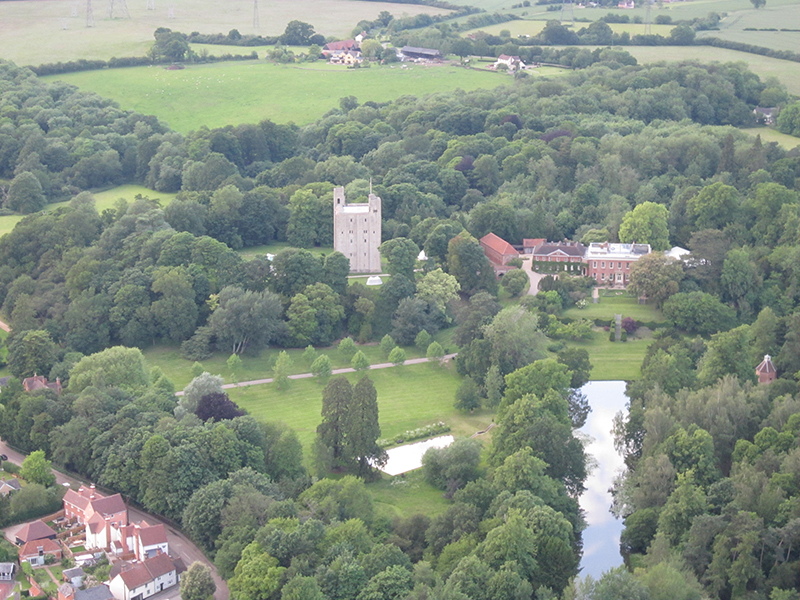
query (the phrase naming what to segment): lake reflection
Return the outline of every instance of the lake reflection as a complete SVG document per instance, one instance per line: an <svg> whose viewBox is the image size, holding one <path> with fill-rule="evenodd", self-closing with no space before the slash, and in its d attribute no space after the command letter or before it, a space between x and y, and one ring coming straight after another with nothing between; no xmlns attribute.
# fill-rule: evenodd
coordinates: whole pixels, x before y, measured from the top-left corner
<svg viewBox="0 0 800 600"><path fill-rule="evenodd" d="M597 580L605 571L623 564L619 551L619 542L623 524L609 512L612 498L609 490L616 475L624 466L623 458L615 451L611 431L615 414L620 411L626 411L627 398L624 394L626 386L625 381L595 381L587 383L581 390L585 394L592 409L584 426L580 431L594 439L586 448L586 452L596 460L597 465L586 481L587 491L581 496L580 505L584 509L588 527L583 533L583 557L581 563L581 576L590 575Z"/></svg>

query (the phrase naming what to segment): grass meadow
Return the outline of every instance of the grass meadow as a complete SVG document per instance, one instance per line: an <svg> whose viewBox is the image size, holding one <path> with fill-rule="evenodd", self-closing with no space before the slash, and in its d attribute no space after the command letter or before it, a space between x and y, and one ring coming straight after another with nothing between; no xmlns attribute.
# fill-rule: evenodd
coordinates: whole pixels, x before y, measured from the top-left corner
<svg viewBox="0 0 800 600"><path fill-rule="evenodd" d="M158 192L138 185L128 184L93 193L95 198L97 211L101 213L105 209L114 207L118 199L122 198L130 202L134 200L136 195L140 195L159 200L162 207L167 205L178 194ZM9 215L0 217L0 237L13 229L19 221L23 219L25 215ZM67 205L68 201L49 204L45 210L52 210Z"/></svg>
<svg viewBox="0 0 800 600"><path fill-rule="evenodd" d="M86 28L86 3L57 0L19 0L11 2L0 2L0 57L24 65L36 65L44 63L82 59L108 59L112 57L144 56L153 42L153 32L159 27L167 27L180 32L225 33L235 28L243 34L280 35L289 21L298 19L312 24L317 32L325 36L347 37L361 19L374 20L383 9L397 16L416 14L442 14L448 11L426 6L350 0L283 0L259 3L259 28L254 28L252 0L227 0L224 4L214 0L185 0L179 3L156 1L155 10L147 11L145 1L127 2L130 18L109 18L106 2L94 2L94 27Z"/></svg>
<svg viewBox="0 0 800 600"><path fill-rule="evenodd" d="M784 149L790 150L800 146L800 138L785 134L771 128L763 127L756 127L752 128L741 129L754 137L760 135L763 142L775 142Z"/></svg>
<svg viewBox="0 0 800 600"><path fill-rule="evenodd" d="M302 125L312 122L337 106L341 97L353 95L362 103L370 100L380 102L393 100L405 94L423 95L428 93L489 88L512 83L512 79L499 73L472 70L454 66L413 66L405 70L396 65L354 70L321 62L304 65L281 65L257 61L190 65L184 70L167 70L158 66L79 72L42 78L46 80L60 80L117 101L122 108L157 116L175 130L184 133L206 126L211 128L257 122L266 119L281 123L293 122ZM540 76L561 73L561 69L541 69Z"/></svg>

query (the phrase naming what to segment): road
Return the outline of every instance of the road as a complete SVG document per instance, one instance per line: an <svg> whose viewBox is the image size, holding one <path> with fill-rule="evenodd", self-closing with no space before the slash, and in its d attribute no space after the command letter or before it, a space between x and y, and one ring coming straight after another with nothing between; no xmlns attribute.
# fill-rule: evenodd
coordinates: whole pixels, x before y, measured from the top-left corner
<svg viewBox="0 0 800 600"><path fill-rule="evenodd" d="M274 378L266 378L264 379L252 380L244 382L226 384L222 385L222 389L228 389L273 383ZM382 369L396 367L394 363L378 363L380 364L370 365L369 370ZM417 358L408 360L403 363L405 365L422 364L431 361L427 358ZM332 375L357 372L352 367L332 369ZM312 378L315 376L311 373L289 375L288 378L292 380ZM457 353L444 355L444 360L449 360L457 356ZM179 391L174 395L182 396L185 392Z"/></svg>
<svg viewBox="0 0 800 600"><path fill-rule="evenodd" d="M159 517L129 506L129 518L133 521L145 520L151 524L163 523L167 532L167 537L171 553L182 558L187 567L198 561L210 566L217 589L214 596L216 600L229 600L230 594L226 583L218 574L215 567L197 546L192 543L184 534ZM14 463L21 464L26 456L9 448L5 442L0 439L0 454L5 454ZM77 488L82 482L53 469L58 484L68 484ZM156 600L180 600L179 588L174 587L159 594ZM22 526L13 526L2 531L13 543L13 535Z"/></svg>

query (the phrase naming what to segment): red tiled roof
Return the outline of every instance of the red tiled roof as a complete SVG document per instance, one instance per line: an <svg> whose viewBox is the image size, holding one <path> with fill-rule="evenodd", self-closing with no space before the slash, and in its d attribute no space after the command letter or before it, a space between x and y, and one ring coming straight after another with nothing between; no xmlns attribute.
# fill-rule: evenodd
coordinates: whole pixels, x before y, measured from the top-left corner
<svg viewBox="0 0 800 600"><path fill-rule="evenodd" d="M163 524L159 524L151 527L144 527L139 530L139 536L142 546L149 546L166 543L167 539L165 529Z"/></svg>
<svg viewBox="0 0 800 600"><path fill-rule="evenodd" d="M39 548L42 548L43 554L57 554L61 552L61 547L55 541L48 539L41 539L28 542L22 546L19 552L20 559L24 559L28 557L39 555Z"/></svg>
<svg viewBox="0 0 800 600"><path fill-rule="evenodd" d="M542 244L546 241L545 238L524 238L523 241L523 248L534 248Z"/></svg>
<svg viewBox="0 0 800 600"><path fill-rule="evenodd" d="M56 532L40 520L25 524L16 534L16 537L24 543L35 540L56 536Z"/></svg>
<svg viewBox="0 0 800 600"><path fill-rule="evenodd" d="M518 253L510 244L498 236L492 233L487 233L480 241L481 244L503 255L510 254L518 255Z"/></svg>
<svg viewBox="0 0 800 600"><path fill-rule="evenodd" d="M166 574L176 569L175 566L171 558L166 554L159 554L144 561L143 562L153 579Z"/></svg>
<svg viewBox="0 0 800 600"><path fill-rule="evenodd" d="M140 563L132 565L130 569L120 572L119 575L122 579L126 587L130 590L134 590L161 576L165 575L177 569L171 558L166 554L160 554Z"/></svg>
<svg viewBox="0 0 800 600"><path fill-rule="evenodd" d="M118 493L111 496L99 498L91 502L95 511L103 515L110 515L125 511L126 509L124 502L120 494Z"/></svg>
<svg viewBox="0 0 800 600"><path fill-rule="evenodd" d="M349 40L330 42L324 45L323 51L341 51L356 50L359 48L359 44L355 40L351 39Z"/></svg>
<svg viewBox="0 0 800 600"><path fill-rule="evenodd" d="M130 569L120 572L119 576L121 577L123 582L128 589L132 591L139 587L144 586L153 579L147 569L142 563L132 565Z"/></svg>

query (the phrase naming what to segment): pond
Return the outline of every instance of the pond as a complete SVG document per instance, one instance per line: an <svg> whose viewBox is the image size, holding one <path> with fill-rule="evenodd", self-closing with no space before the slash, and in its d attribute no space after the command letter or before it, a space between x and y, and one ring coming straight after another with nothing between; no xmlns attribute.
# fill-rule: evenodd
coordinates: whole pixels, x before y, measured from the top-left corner
<svg viewBox="0 0 800 600"><path fill-rule="evenodd" d="M596 466L586 481L586 492L581 496L580 503L589 527L583 532L583 557L581 563L581 576L590 575L597 580L605 571L623 564L619 549L619 542L623 524L610 513L612 498L609 490L615 477L624 467L623 459L614 448L612 430L614 416L621 411L625 412L628 399L625 395L626 381L595 381L587 383L581 390L585 394L592 409L584 426L580 431L592 439L585 451L595 459Z"/></svg>

